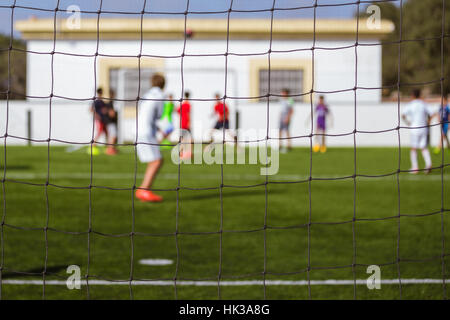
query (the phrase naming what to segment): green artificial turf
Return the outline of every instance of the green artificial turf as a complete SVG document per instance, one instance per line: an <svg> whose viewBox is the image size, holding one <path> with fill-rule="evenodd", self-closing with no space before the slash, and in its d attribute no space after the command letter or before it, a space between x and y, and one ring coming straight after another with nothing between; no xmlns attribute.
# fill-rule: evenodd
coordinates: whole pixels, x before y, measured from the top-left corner
<svg viewBox="0 0 450 320"><path fill-rule="evenodd" d="M398 148L358 148L355 155L353 148L329 148L327 153L310 155L310 149L298 148L280 156L279 174L267 178L259 174L261 164L231 165L183 164L179 167L170 161L170 151L164 151L165 163L154 185L155 192L164 197L164 202L156 204L143 203L133 198L133 191L136 161L133 147L121 147L118 156L99 155L91 158L85 149L67 153L65 147L51 147L49 151L45 145L29 147L9 146L0 150L1 168L6 174L1 200L4 223L2 230L2 280L40 280L46 264L46 280L66 280L66 267L79 264L83 278L87 273L90 279L123 280L132 279L218 281L263 280L340 280L367 279L370 275L366 271L368 265L380 265L382 279L411 279L441 279L450 273L449 161L450 153L433 155L433 166L444 166L428 175L403 172L396 174L399 164ZM259 285L247 286L137 285L96 285L82 286L81 290L69 290L63 285L31 285L2 283L0 296L5 299L66 299L218 299L354 299L443 299L444 291L443 284L383 284L380 290L369 290L364 284L295 286ZM142 259L171 259L174 264L163 266L149 266L138 263ZM401 170L409 170L409 152L406 148L401 151ZM146 166L138 162L136 178L138 186ZM48 167L51 175L46 187ZM309 180L311 169L313 180Z"/></svg>

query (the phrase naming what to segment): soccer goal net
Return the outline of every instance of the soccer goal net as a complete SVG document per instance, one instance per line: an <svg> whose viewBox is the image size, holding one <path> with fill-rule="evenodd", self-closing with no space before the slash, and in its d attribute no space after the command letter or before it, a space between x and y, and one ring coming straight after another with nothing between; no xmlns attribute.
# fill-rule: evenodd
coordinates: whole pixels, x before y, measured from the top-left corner
<svg viewBox="0 0 450 320"><path fill-rule="evenodd" d="M0 278L0 297L4 299L109 299L326 299L447 299L446 284L449 271L449 149L447 132L450 112L448 101L450 6L446 0L381 0L377 1L325 0L199 1L195 0L147 1L4 0L0 4L0 115L2 191Z"/></svg>

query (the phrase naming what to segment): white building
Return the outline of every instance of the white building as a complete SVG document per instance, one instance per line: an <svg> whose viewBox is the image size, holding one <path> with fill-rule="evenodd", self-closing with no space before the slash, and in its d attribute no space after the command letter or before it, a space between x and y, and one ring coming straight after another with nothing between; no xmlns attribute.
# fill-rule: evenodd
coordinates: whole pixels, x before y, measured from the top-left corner
<svg viewBox="0 0 450 320"><path fill-rule="evenodd" d="M144 19L141 26L141 19L110 19L102 17L97 23L97 19L82 19L79 27L65 20L57 20L55 30L53 19L33 19L16 22L16 28L27 42L27 102L14 102L15 119L10 119L9 135L26 136L25 115L26 110L32 110L32 138L37 139L48 139L49 101L52 93L52 139L88 143L92 138L92 115L88 111L97 87L101 86L107 94L113 88L119 101L114 104L120 113L120 141L135 141L135 111L138 94L139 72L141 86L140 97L149 86L149 76L156 71L165 73L167 81L166 93L172 93L175 99L180 99L184 90L191 91L193 132L195 139L199 139L213 125L212 110L214 93L226 94L231 113L231 126L236 126L236 111L239 111L239 128L261 129L263 138L267 122L272 129L277 128L279 121L278 101L274 100L269 103L269 119L267 115L267 98L257 99L267 93L267 77L270 57L271 93L278 93L282 87L289 87L297 100L291 132L296 137L311 133L307 121L311 107L311 90L324 93L334 115L334 124L329 133L351 133L354 128L355 86L358 130L373 131L397 128L397 104L381 105L381 38L394 29L390 21L382 21L380 28L372 28L363 20L330 20L285 19L281 20L239 19L187 19L186 29L192 33L185 38L185 19ZM362 145L394 145L398 143L396 131L384 134L360 135L358 142ZM353 145L353 137L349 135L328 139L331 145ZM293 141L297 145L310 145L307 137Z"/></svg>

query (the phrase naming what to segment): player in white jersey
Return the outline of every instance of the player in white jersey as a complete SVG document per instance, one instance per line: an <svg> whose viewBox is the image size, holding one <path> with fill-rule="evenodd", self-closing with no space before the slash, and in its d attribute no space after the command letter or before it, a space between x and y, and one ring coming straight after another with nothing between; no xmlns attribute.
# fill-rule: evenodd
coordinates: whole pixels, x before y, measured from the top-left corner
<svg viewBox="0 0 450 320"><path fill-rule="evenodd" d="M430 153L427 147L427 137L428 117L433 116L433 112L429 106L421 99L421 93L420 89L414 89L412 93L414 99L402 110L402 118L410 128L411 149L410 153L411 161L411 173L418 173L417 149L420 149L426 165L426 173L430 173L432 165Z"/></svg>
<svg viewBox="0 0 450 320"><path fill-rule="evenodd" d="M136 197L142 201L151 202L158 202L162 201L162 197L153 193L150 189L152 185L153 181L162 165L163 161L156 136L158 131L157 123L162 114L164 102L164 95L162 90L165 85L165 79L162 75L154 74L151 79L152 88L142 97L144 98L140 103L138 109L137 148L137 154L141 162L147 163L147 166L144 178L139 188L136 192Z"/></svg>

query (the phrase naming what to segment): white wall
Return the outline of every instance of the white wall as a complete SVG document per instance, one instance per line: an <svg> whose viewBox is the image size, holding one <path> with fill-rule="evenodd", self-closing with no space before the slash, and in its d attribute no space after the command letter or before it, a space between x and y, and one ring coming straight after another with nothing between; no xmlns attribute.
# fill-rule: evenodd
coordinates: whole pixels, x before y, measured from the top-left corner
<svg viewBox="0 0 450 320"><path fill-rule="evenodd" d="M395 129L398 125L398 103L382 103L378 104L360 103L358 101L356 109L356 128L359 132L356 135L356 142L358 146L398 146L398 133ZM327 138L327 144L334 146L349 146L353 147L354 142L352 133L355 128L355 109L354 104L350 103L330 104L330 108L332 115L332 124L328 124L327 134L332 135ZM259 130L258 138L262 140L265 136L267 121L269 118L269 130L275 133L274 136L278 136L277 130L279 126L280 110L279 103L270 104L269 111L269 117L267 117L267 104L251 104L240 107L240 119L242 128L253 128ZM308 136L311 132L310 117L311 108L310 104L301 104L295 106L293 118L291 124L291 137L299 137L292 140L294 146L309 146L310 140ZM439 126L431 126L431 143L436 145L439 141ZM409 138L408 129L400 129L401 144L405 146L409 146ZM404 122L400 122L400 126L407 126ZM438 109L438 105L433 105L432 108ZM401 103L400 109L406 104Z"/></svg>
<svg viewBox="0 0 450 320"><path fill-rule="evenodd" d="M45 143L49 136L53 139L75 142L89 142L92 138L92 115L88 103L64 102L53 101L51 108L51 118L50 113L49 99L38 101L10 101L8 107L6 101L0 101L0 131L3 137L7 131L8 135L7 144L26 144L28 141L22 138L27 138L27 112L31 110L31 126L32 130L31 135L31 139L40 140ZM6 129L7 116L7 109L9 109L8 126ZM51 119L51 131L49 130L50 126L50 117ZM51 143L59 144L56 141Z"/></svg>
<svg viewBox="0 0 450 320"><path fill-rule="evenodd" d="M96 83L94 73L96 64L94 56L97 44L95 40L65 41L57 40L55 51L74 55L54 54L52 73L51 54L41 54L52 52L54 42L46 40L32 40L27 43L28 55L28 72L27 95L42 97L50 95L53 80L53 91L55 95L76 99L88 99L94 96ZM318 40L314 52L314 69L315 91L330 91L351 90L346 92L332 94L329 98L331 102L353 102L353 93L351 89L355 86L356 58L353 39L348 40ZM183 59L184 77L184 88L192 92L192 99L211 99L214 92L223 92L225 85L225 64L226 40L206 40L188 39L185 54L217 54L218 56L202 56L192 57L188 56ZM249 59L261 58L266 59L267 55L257 55L269 51L269 40L230 40L228 52L240 54L245 56L229 55L227 71L237 74L233 79L228 79L227 94L242 97L249 97ZM180 98L182 89L180 56L183 51L183 40L144 40L142 54L171 57L164 59L165 70L169 71L167 91L175 93L175 98ZM357 50L358 87L377 88L381 86L381 46L359 46ZM312 59L312 40L273 40L271 59ZM139 53L139 40L104 40L99 43L99 54L137 56ZM380 102L380 90L360 90L358 96L361 102ZM212 77L206 78L192 71L201 69L220 70ZM283 51L297 49L297 51L280 53L275 51ZM376 40L367 40L368 43L380 43ZM325 50L320 48L337 48L333 50Z"/></svg>
<svg viewBox="0 0 450 320"><path fill-rule="evenodd" d="M357 130L375 132L373 131L393 130L385 133L357 133L357 146L398 146L398 138L396 128L398 124L397 103L373 104L358 103L356 117ZM51 138L64 141L89 143L92 138L92 115L89 110L89 102L71 102L54 100L52 104L51 113ZM9 101L8 134L7 145L26 144L27 140L14 138L10 136L27 137L27 111L32 110L32 138L45 141L49 136L49 100L39 101ZM354 110L353 103L329 105L334 116L334 123L327 133L334 135L339 134L348 134L343 136L327 137L328 144L332 146L353 146ZM251 129L259 131L259 138L265 138L267 119L267 105L263 103L256 104L243 104L239 106L240 116L240 129L245 130ZM291 126L292 136L304 136L310 134L309 118L310 104L297 104ZM214 120L205 116L204 106L197 104L193 104L193 130L196 141L212 127ZM271 103L269 110L269 128L276 138L279 121L279 103ZM6 101L0 101L0 135L4 136L6 129ZM433 146L439 142L439 126L433 126L431 130L431 140ZM409 141L408 129L400 129L402 146L409 146ZM293 139L293 144L297 146L309 146L309 138L304 138ZM57 141L51 144L59 144Z"/></svg>
<svg viewBox="0 0 450 320"><path fill-rule="evenodd" d="M28 42L27 88L28 102L10 102L8 134L26 137L26 110L33 110L33 139L48 139L49 113L49 96L53 89L54 95L64 97L60 100L54 99L52 107L52 125L51 138L77 142L89 142L92 137L92 115L89 111L89 105L95 92L98 70L94 56L97 44L95 40L57 41L55 51L67 54L54 54L53 67L50 53L54 42L46 40L33 40ZM217 56L184 57L183 62L183 82L181 71L183 40L144 40L142 54L147 55L164 56L164 69L167 80L166 92L173 93L175 99L180 99L183 89L191 91L193 109L192 116L194 139L199 140L204 132L209 130L214 123L214 119L210 117L213 104L212 100L214 92L225 93L225 63L226 41L188 39L185 54L217 54ZM353 39L347 40L318 40L314 51L315 71L314 75L315 91L329 92L326 96L334 115L334 125L327 133L334 134L351 133L354 128L354 91L356 70L359 87L376 88L381 86L381 46L359 46L357 50L357 65ZM246 97L250 96L249 81L249 58L267 58L267 55L254 55L269 51L268 40L230 40L228 52L245 55L228 55L226 95L237 97ZM357 94L357 129L370 131L391 129L397 126L397 104L380 104L381 90L358 89ZM254 102L244 99L230 99L226 102L230 108L232 127L235 122L235 110L240 111L240 128L264 129L267 123L266 104ZM273 40L271 58L312 59L312 40ZM110 40L99 42L99 54L136 56L139 52L139 40ZM296 104L291 135L301 136L310 134L310 127L306 124L310 108L309 103ZM357 145L397 145L397 134L393 132L357 135ZM131 119L121 122L121 135L133 142L135 121ZM279 121L278 103L274 102L270 106L270 129L277 130ZM353 145L353 135L328 138L330 145ZM0 133L5 132L5 102L0 102ZM294 140L294 145L308 145L309 139L303 138ZM24 143L27 141L8 138L8 143ZM274 51L305 49L306 50L278 53ZM433 128L433 134L439 135L438 129ZM324 50L319 48L343 48L332 50ZM371 39L368 43L378 43ZM435 142L440 138L433 137Z"/></svg>

